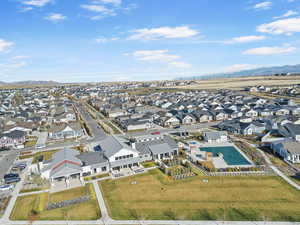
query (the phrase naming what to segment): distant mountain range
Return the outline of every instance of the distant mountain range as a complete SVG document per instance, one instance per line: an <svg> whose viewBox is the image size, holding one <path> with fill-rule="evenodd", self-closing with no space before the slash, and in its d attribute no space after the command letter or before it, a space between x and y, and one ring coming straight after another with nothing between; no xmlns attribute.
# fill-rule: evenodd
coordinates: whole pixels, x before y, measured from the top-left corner
<svg viewBox="0 0 300 225"><path fill-rule="evenodd" d="M54 81L37 81L29 80L27 81L22 81L10 82L6 82L0 81L0 86L11 85L22 86L22 85L26 86L35 85L56 85L61 83Z"/></svg>
<svg viewBox="0 0 300 225"><path fill-rule="evenodd" d="M257 76L261 75L263 76L281 74L289 74L287 73L296 74L300 74L300 64L296 65L289 65L270 67L265 67L254 69L247 70L243 70L238 72L224 73L219 73L207 75L198 75L190 77L181 77L177 79L179 80L199 80L204 79L225 78L237 77L250 76Z"/></svg>

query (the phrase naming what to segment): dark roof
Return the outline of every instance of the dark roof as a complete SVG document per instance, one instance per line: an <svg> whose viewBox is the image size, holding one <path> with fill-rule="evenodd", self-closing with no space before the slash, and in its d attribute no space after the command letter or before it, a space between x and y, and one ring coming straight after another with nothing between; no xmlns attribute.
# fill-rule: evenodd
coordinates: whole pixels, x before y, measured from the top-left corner
<svg viewBox="0 0 300 225"><path fill-rule="evenodd" d="M300 124L296 124L288 123L284 125L289 132L291 132L296 135L300 135Z"/></svg>
<svg viewBox="0 0 300 225"><path fill-rule="evenodd" d="M25 136L27 134L23 131L18 130L15 130L11 131L11 132L0 135L0 137L8 137L14 139L21 138Z"/></svg>

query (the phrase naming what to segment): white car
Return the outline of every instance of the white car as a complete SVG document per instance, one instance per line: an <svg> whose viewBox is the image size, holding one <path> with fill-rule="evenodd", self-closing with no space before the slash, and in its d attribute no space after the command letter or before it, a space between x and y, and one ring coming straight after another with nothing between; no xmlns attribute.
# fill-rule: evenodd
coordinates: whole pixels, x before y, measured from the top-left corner
<svg viewBox="0 0 300 225"><path fill-rule="evenodd" d="M5 185L1 185L0 187L0 191L6 191L13 190L14 186L15 185L7 184Z"/></svg>

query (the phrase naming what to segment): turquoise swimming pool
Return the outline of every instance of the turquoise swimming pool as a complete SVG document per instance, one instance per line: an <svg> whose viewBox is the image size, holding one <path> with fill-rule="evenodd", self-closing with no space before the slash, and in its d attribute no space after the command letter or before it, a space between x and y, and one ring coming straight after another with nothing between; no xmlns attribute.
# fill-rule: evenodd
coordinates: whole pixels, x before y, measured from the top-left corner
<svg viewBox="0 0 300 225"><path fill-rule="evenodd" d="M224 146L220 147L201 147L200 150L203 151L208 152L212 152L214 157L218 155L218 153L222 153L223 154L223 158L227 164L231 166L246 165L251 165L251 164L235 147L231 146Z"/></svg>

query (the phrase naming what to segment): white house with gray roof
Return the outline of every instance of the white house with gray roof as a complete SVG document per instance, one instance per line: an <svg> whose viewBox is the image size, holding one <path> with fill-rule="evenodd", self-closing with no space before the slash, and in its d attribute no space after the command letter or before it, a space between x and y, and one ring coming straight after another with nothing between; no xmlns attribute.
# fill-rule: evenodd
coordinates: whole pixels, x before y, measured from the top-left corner
<svg viewBox="0 0 300 225"><path fill-rule="evenodd" d="M51 181L58 180L66 180L70 178L80 178L88 175L108 172L109 168L108 160L103 157L102 153L98 152L92 152L81 154L77 151L72 149L65 148L65 149L59 151L54 154L50 160L44 161L39 163L39 169L42 177L46 179L50 179Z"/></svg>
<svg viewBox="0 0 300 225"><path fill-rule="evenodd" d="M223 131L214 131L210 132L205 132L203 133L203 137L205 141L205 142L210 143L221 143L228 142L228 137L227 132Z"/></svg>
<svg viewBox="0 0 300 225"><path fill-rule="evenodd" d="M122 139L112 135L113 136L108 136L99 143L99 147L100 151L94 152L90 152L81 154L75 150L66 148L54 154L51 160L45 161L39 163L39 169L42 177L52 181L73 178L79 178L90 175L115 171L120 171L121 169L138 167L141 162L152 160L159 160L167 158L171 158L178 154L178 147L176 142L168 136L161 136L132 141Z"/></svg>
<svg viewBox="0 0 300 225"><path fill-rule="evenodd" d="M284 140L286 141L281 141L275 142L271 144L271 147L275 153L276 153L284 159L290 162L295 163L300 163L300 150L299 145L300 143L295 141L289 140Z"/></svg>

